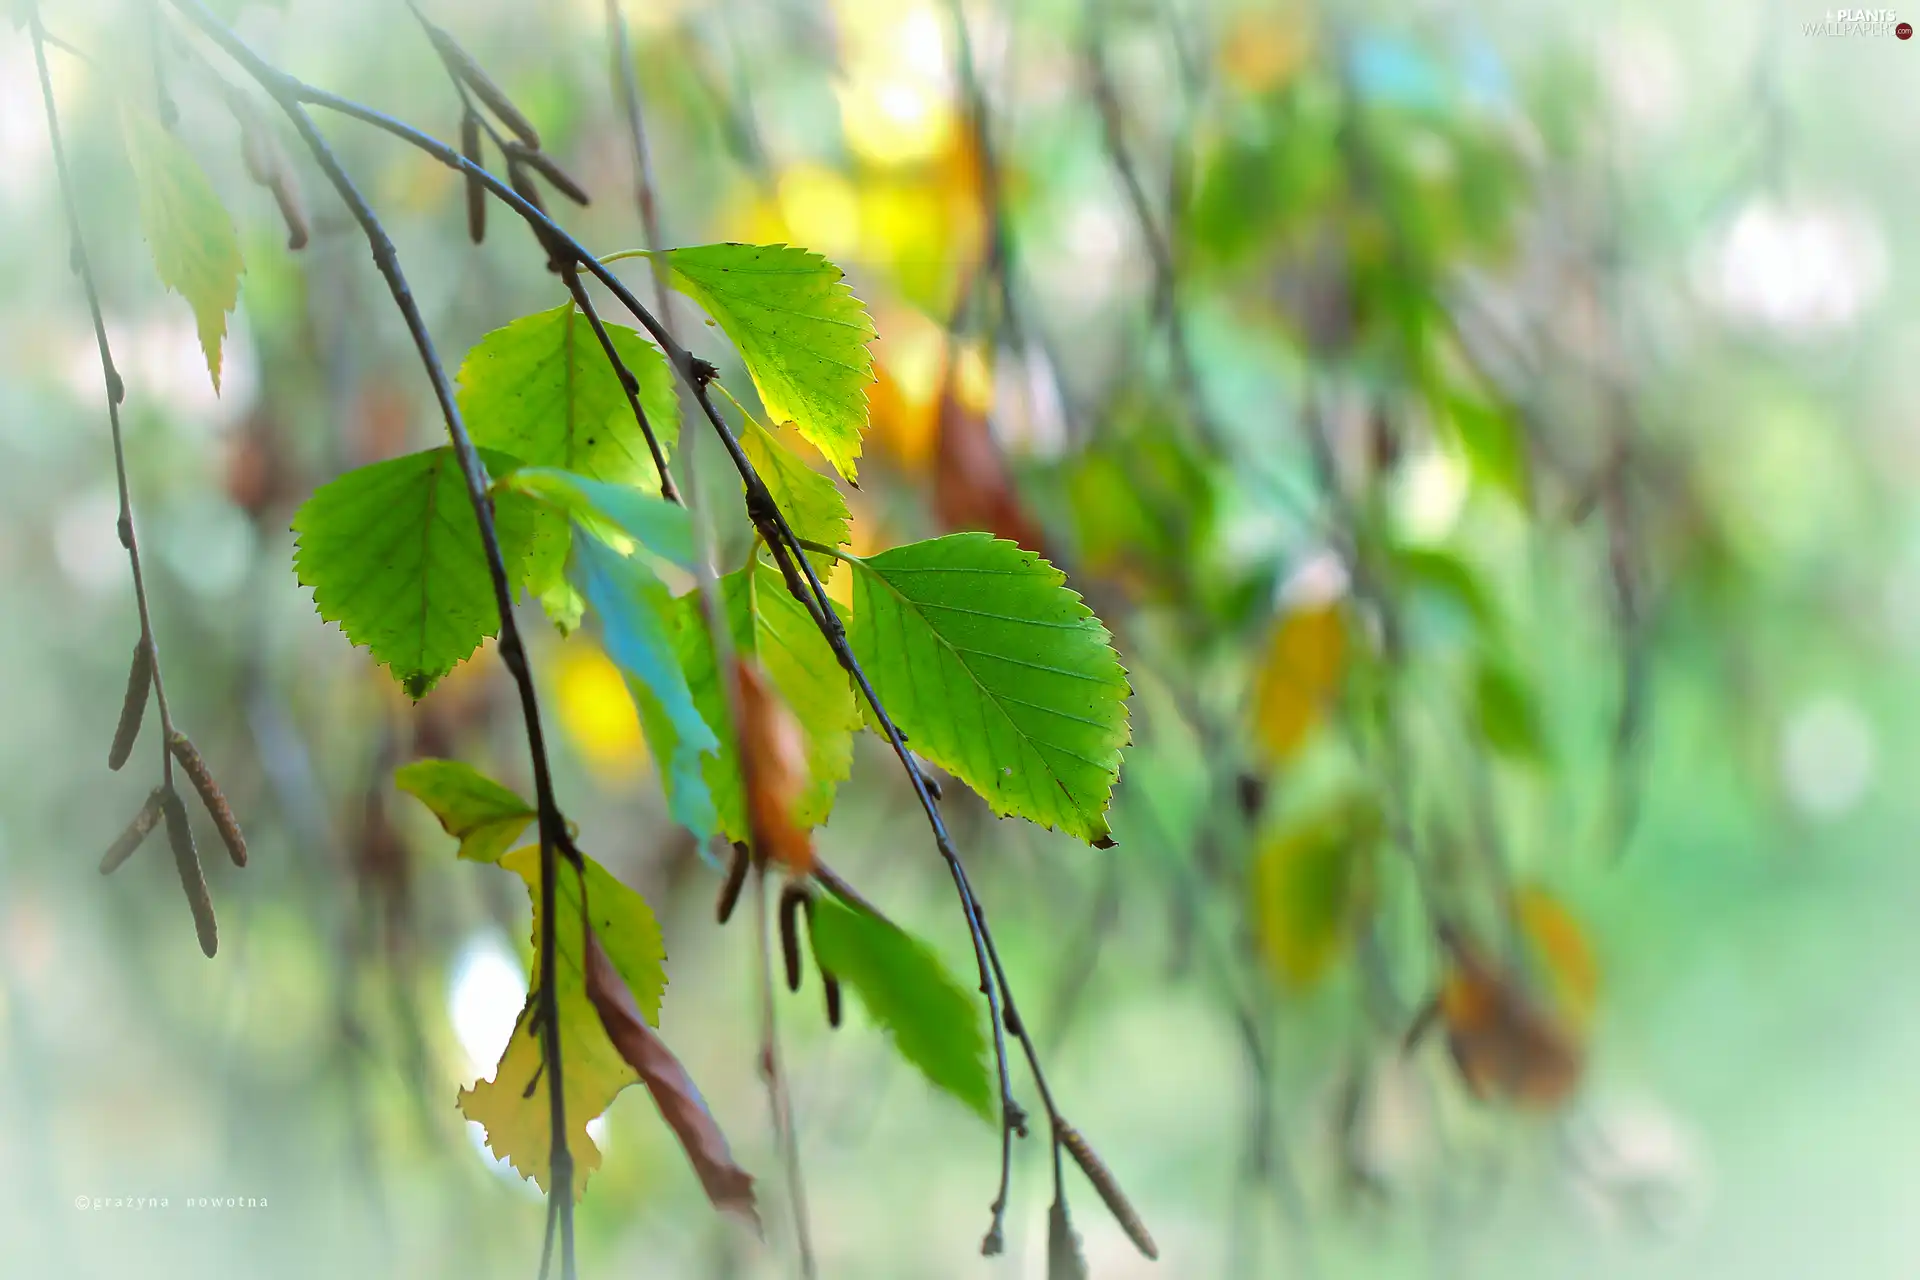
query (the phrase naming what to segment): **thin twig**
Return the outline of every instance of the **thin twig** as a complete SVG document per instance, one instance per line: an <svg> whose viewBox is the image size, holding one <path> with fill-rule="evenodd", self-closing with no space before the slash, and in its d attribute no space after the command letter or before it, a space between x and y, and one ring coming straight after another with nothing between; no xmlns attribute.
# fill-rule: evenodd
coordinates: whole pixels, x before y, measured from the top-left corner
<svg viewBox="0 0 1920 1280"><path fill-rule="evenodd" d="M638 380L621 358L580 277L577 263L567 263L561 273L575 303L585 315L624 392L636 422L646 442L659 478L660 495L664 500L678 504L682 501L668 466L668 460L640 400Z"/></svg>
<svg viewBox="0 0 1920 1280"><path fill-rule="evenodd" d="M613 78L620 98L629 141L634 154L634 175L635 197L647 248L658 251L666 248L661 230L655 186L628 26L620 0L605 0ZM656 306L664 323L672 327L672 307L667 285L667 268L658 258L652 258Z"/></svg>
<svg viewBox="0 0 1920 1280"><path fill-rule="evenodd" d="M768 1092L776 1139L779 1144L786 1169L789 1197L794 1218L799 1266L804 1280L814 1280L818 1273L814 1255L789 1084L779 1056L776 1004L774 998L766 880L767 861L756 852L753 856L754 872L755 927L758 943L761 1034L760 1067Z"/></svg>
<svg viewBox="0 0 1920 1280"><path fill-rule="evenodd" d="M574 1278L573 1161L567 1141L557 978L557 860L562 849L571 850L564 819L555 800L534 682L513 612L512 584L499 543L488 492L490 479L466 428L443 365L399 263L397 251L379 219L306 111L297 80L273 69L195 0L173 0L175 6L240 64L281 107L367 237L373 258L413 339L441 409L476 518L500 620L498 653L512 675L519 693L534 778L540 842L541 895L550 908L541 913L541 979L536 997L550 1110L549 1216L557 1212L563 1280Z"/></svg>
<svg viewBox="0 0 1920 1280"><path fill-rule="evenodd" d="M1176 209L1169 207L1165 231L1159 225L1125 137L1119 97L1105 58L1095 14L1105 10L1098 0L1088 0L1083 50L1092 94L1101 121L1103 144L1146 244L1154 274L1152 310L1156 319L1165 326L1173 374L1195 429L1203 443L1218 450L1221 436L1204 396L1192 350L1187 325L1178 297L1178 271L1172 228ZM1175 157L1174 174L1179 172L1179 157Z"/></svg>
<svg viewBox="0 0 1920 1280"><path fill-rule="evenodd" d="M164 787L173 786L173 757L169 746L174 730L162 674L161 659L151 620L151 611L132 508L119 407L125 397L125 387L112 356L91 261L86 249L76 197L44 48L50 41L41 20L37 0L26 0L25 11L33 45L52 151L71 240L72 262L82 282L96 336L106 393L119 503L117 526L118 537L128 555L142 640L150 656L153 691L160 718L159 749Z"/></svg>

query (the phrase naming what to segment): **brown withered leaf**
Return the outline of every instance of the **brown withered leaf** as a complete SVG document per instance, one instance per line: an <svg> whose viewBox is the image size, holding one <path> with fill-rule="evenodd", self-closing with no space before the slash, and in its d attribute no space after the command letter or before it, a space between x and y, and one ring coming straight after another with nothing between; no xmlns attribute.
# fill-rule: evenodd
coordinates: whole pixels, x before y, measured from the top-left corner
<svg viewBox="0 0 1920 1280"><path fill-rule="evenodd" d="M1005 457L990 428L983 409L969 401L960 390L955 370L957 363L951 352L938 401L933 498L936 515L944 528L953 531L985 531L1015 542L1026 550L1046 555L1042 532L1022 504Z"/></svg>
<svg viewBox="0 0 1920 1280"><path fill-rule="evenodd" d="M628 988L608 958L590 927L586 934L585 989L611 1042L648 1088L662 1116L677 1136L712 1203L718 1208L740 1213L759 1224L752 1177L733 1161L727 1142L699 1091L678 1060L641 1015Z"/></svg>
<svg viewBox="0 0 1920 1280"><path fill-rule="evenodd" d="M1450 931L1444 940L1451 954L1451 967L1437 998L1437 1013L1445 1026L1448 1047L1468 1089L1479 1098L1548 1109L1564 1101L1577 1087L1584 1067L1582 1047L1568 1029L1530 998L1513 976L1494 967L1470 945Z"/></svg>
<svg viewBox="0 0 1920 1280"><path fill-rule="evenodd" d="M788 867L796 876L811 873L814 857L811 835L794 820L795 807L809 779L805 736L796 718L772 686L757 661L735 657L734 672L742 774L747 801L748 819L756 854Z"/></svg>

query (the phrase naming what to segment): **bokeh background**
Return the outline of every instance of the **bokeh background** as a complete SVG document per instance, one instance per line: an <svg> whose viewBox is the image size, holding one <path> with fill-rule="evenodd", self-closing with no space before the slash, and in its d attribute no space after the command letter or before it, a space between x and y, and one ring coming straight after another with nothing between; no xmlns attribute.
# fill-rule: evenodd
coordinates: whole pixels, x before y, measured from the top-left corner
<svg viewBox="0 0 1920 1280"><path fill-rule="evenodd" d="M1148 1264L1076 1182L1075 1214L1095 1276L1903 1276L1920 1272L1920 864L1915 861L1920 436L1913 41L1808 33L1827 11L1805 4L1236 3L1232 0L967 0L956 8L917 0L651 0L626 6L667 240L804 243L843 264L881 332L856 550L977 526L1043 546L1108 622L1135 681L1134 730L1106 852L995 819L952 783L948 808L1066 1108L1108 1159L1162 1243ZM151 94L144 5L56 0L45 20L92 61L51 53L127 400L129 461L173 707L224 781L255 851L244 874L208 860L224 947L207 963L158 844L106 881L95 862L151 781L103 768L136 626L92 337L68 254L27 35L0 30L0 1275L526 1277L536 1268L542 1201L486 1154L452 1102L498 1055L524 994L528 912L517 880L468 863L388 778L415 754L456 755L524 784L516 715L489 650L415 707L314 611L291 573L291 511L335 473L439 438L426 384L358 234L302 156L314 242L290 255L267 193L249 184L217 86L175 53L180 128L241 225L247 270L216 398L184 303L158 286L140 232L116 104ZM766 1241L714 1215L644 1093L629 1090L596 1128L606 1156L580 1211L583 1275L787 1275L791 1237L755 1054L761 959L749 918L713 926L714 874L669 822L620 679L586 634L559 639L532 613L538 675L581 843L653 902L671 955L662 1026L765 1191ZM861 1018L829 1034L813 983L778 1004L823 1275L1042 1275L1048 1174L1039 1142L1021 1146L1007 1257L979 1257L998 1160L995 1134L916 1077ZM493 71L595 198L567 224L606 251L643 243L600 2L426 4ZM476 249L449 172L350 121L322 121L387 221L448 360L489 330L563 297L529 236L500 213ZM1584 1062L1578 1090L1550 1107L1471 1098L1439 1032L1408 1054L1400 1038L1441 975L1432 901L1492 947L1520 902L1546 1007ZM405 7L371 0L228 3L222 8L256 47L297 73L451 137L458 104ZM821 841L837 867L966 971L966 931L904 780L869 739ZM700 492L731 564L750 536L713 451L694 446ZM1386 816L1377 840L1325 834L1355 802ZM75 1209L76 1198L143 1196L169 1207ZM692 343L745 386L715 329ZM265 1208L189 1208L198 1196L265 1199Z"/></svg>

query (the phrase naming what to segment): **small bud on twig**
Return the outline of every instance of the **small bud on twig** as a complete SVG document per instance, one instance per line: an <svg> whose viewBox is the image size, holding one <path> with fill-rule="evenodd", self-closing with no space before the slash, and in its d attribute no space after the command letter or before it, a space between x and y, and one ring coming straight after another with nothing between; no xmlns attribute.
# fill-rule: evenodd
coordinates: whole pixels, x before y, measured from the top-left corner
<svg viewBox="0 0 1920 1280"><path fill-rule="evenodd" d="M244 837L225 798L200 754L183 732L175 731L169 740L169 748L191 781L221 836L235 865L241 867L247 866L247 853Z"/></svg>
<svg viewBox="0 0 1920 1280"><path fill-rule="evenodd" d="M138 737L152 684L153 648L144 634L137 643L132 659L121 713L108 758L109 769L117 771L125 764Z"/></svg>
<svg viewBox="0 0 1920 1280"><path fill-rule="evenodd" d="M159 822L163 810L164 788L156 787L150 794L144 805L109 848L100 863L100 874L111 874L127 861Z"/></svg>

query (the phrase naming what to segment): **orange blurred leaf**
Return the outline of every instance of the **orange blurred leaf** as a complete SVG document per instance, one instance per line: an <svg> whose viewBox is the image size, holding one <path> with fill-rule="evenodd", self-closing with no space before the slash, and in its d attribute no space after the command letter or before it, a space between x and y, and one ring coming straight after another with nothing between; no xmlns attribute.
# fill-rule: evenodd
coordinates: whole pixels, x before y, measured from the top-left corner
<svg viewBox="0 0 1920 1280"><path fill-rule="evenodd" d="M1337 601L1304 605L1286 614L1275 627L1256 685L1254 714L1256 735L1273 760L1284 763L1299 751L1339 690L1346 664L1347 635L1344 615Z"/></svg>
<svg viewBox="0 0 1920 1280"><path fill-rule="evenodd" d="M740 735L740 757L752 841L759 856L784 864L796 875L809 874L814 866L811 836L795 819L796 806L809 780L805 736L797 719L773 687L756 661L735 657L734 678Z"/></svg>
<svg viewBox="0 0 1920 1280"><path fill-rule="evenodd" d="M1446 941L1452 956L1451 967L1437 998L1438 1012L1445 1024L1449 1049L1467 1087L1478 1098L1548 1109L1564 1101L1578 1085L1584 1064L1581 1046L1564 1026L1526 996L1512 975L1496 969L1463 940L1450 935Z"/></svg>
<svg viewBox="0 0 1920 1280"><path fill-rule="evenodd" d="M1598 1000L1600 977L1598 961L1584 929L1560 901L1536 886L1527 886L1516 891L1513 907L1516 923L1531 952L1554 1002L1578 1028L1589 1023Z"/></svg>
<svg viewBox="0 0 1920 1280"><path fill-rule="evenodd" d="M1042 534L1022 504L1003 452L992 434L980 396L965 394L958 355L950 351L946 374L943 380L938 411L933 497L936 516L948 531L985 531L1013 542L1037 554L1046 555Z"/></svg>

